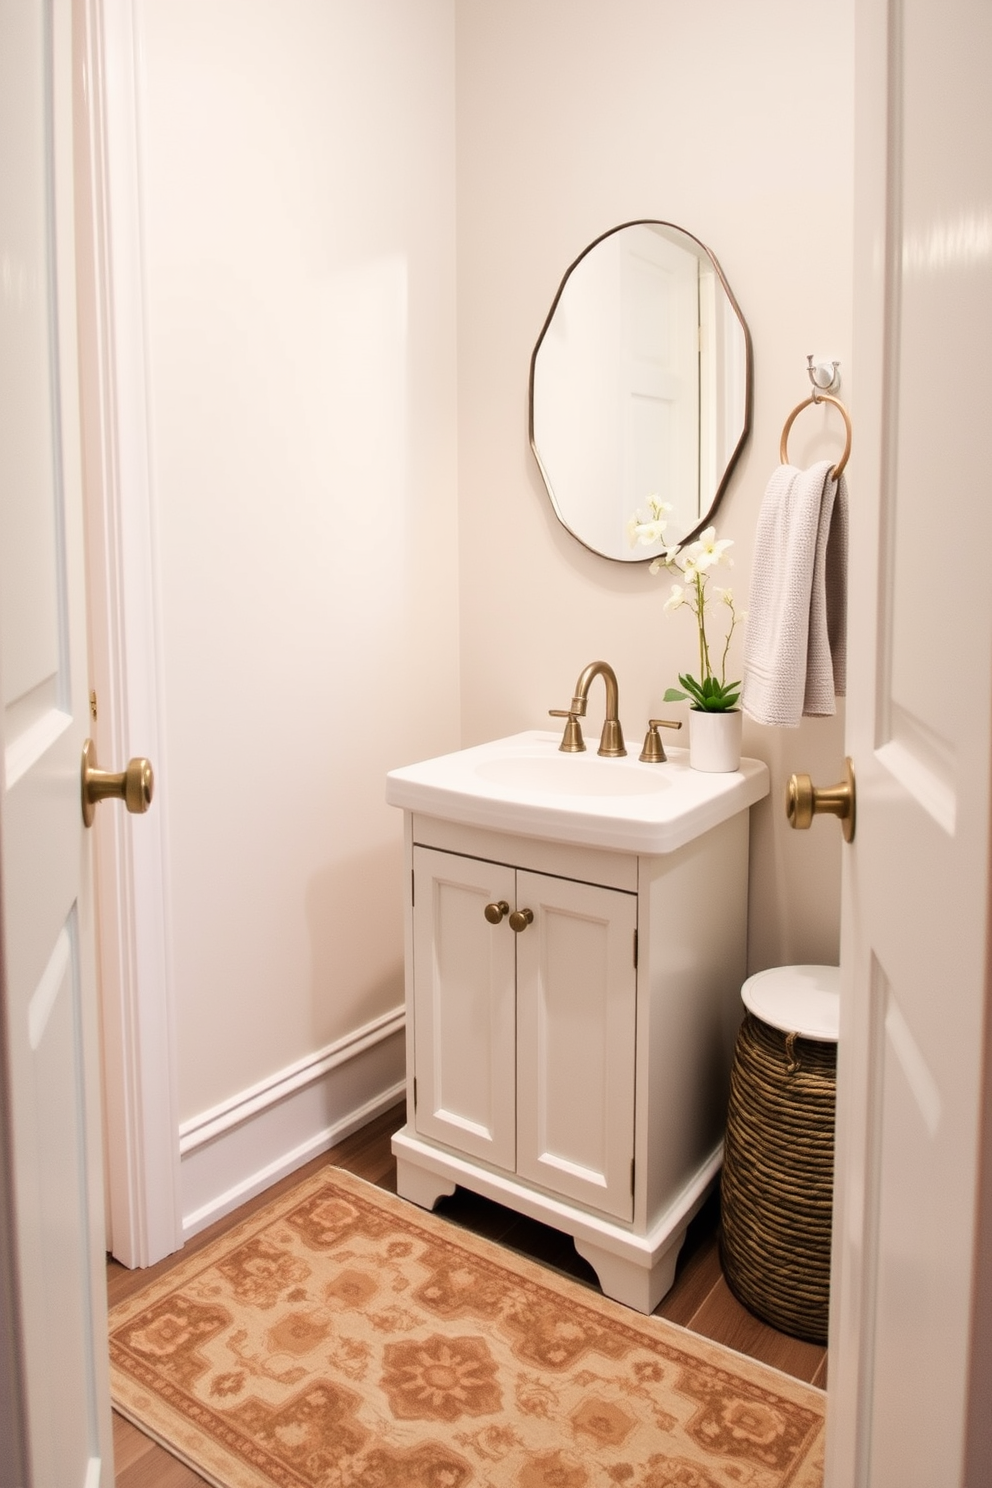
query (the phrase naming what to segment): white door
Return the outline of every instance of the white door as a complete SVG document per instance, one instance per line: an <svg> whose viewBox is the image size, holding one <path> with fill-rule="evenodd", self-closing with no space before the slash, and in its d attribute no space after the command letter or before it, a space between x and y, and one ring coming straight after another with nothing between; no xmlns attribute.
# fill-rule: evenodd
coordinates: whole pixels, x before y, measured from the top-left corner
<svg viewBox="0 0 992 1488"><path fill-rule="evenodd" d="M110 1488L112 1481L99 1123L99 1058L96 1026L88 847L80 807L80 760L88 723L74 283L70 4L65 0L4 0L0 7L0 502L0 667L4 770L1 797L4 1067L15 1224L3 1235L4 1260L18 1278L20 1420L4 1421L4 1466L22 1452L32 1488Z"/></svg>
<svg viewBox="0 0 992 1488"><path fill-rule="evenodd" d="M507 866L418 846L414 850L413 948L415 1067L415 1123L417 1132L512 1173L515 1165L515 1006L514 937L505 918L514 905L514 870Z"/></svg>
<svg viewBox="0 0 992 1488"><path fill-rule="evenodd" d="M515 935L517 974L517 1173L529 1181L627 1222L633 1216L634 1088L636 1017L635 935L637 895L599 886L517 871L517 909L531 909L533 922Z"/></svg>
<svg viewBox="0 0 992 1488"><path fill-rule="evenodd" d="M992 713L992 490L989 482L987 349L992 342L992 143L988 99L992 7L967 0L861 0L858 13L858 150L855 326L857 470L852 483L851 650L848 744L857 778L857 834L845 857L842 957L844 984L839 1059L838 1174L830 1348L828 1488L953 1488L990 1481L988 1383L974 1362L989 1345L988 1285L974 1270L990 1223L980 1167L992 1072L983 1062L989 1002L990 717Z"/></svg>

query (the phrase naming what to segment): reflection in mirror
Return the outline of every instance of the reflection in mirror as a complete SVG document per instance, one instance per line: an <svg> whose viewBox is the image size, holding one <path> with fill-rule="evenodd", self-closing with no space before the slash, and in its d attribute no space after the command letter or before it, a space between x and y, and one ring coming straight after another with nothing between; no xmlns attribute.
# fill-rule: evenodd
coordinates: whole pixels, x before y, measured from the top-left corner
<svg viewBox="0 0 992 1488"><path fill-rule="evenodd" d="M565 275L532 356L530 386L530 433L532 446L558 517L576 538L596 553L621 561L649 561L664 548L692 536L712 518L750 429L751 351L748 330L716 259L694 236L671 224L641 220L610 230L586 249ZM637 510L647 519L650 496L670 506L664 537L652 546L631 547L626 529Z"/></svg>

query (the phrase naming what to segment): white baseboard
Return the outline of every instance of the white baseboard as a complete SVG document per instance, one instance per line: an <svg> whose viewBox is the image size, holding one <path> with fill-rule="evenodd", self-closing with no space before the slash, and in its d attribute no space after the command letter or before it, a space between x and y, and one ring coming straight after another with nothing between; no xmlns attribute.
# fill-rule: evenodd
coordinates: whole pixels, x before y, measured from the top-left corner
<svg viewBox="0 0 992 1488"><path fill-rule="evenodd" d="M180 1187L184 1241L332 1146L405 1096L404 1012L401 1007L180 1126Z"/></svg>

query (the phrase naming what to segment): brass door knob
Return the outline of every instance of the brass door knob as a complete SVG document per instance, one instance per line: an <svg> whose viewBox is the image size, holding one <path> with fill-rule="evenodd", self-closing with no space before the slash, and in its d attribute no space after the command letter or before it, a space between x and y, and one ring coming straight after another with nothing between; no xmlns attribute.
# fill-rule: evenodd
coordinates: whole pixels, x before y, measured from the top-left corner
<svg viewBox="0 0 992 1488"><path fill-rule="evenodd" d="M516 933L520 933L532 923L534 918L533 911L527 907L521 910L516 910L509 915L509 923L512 930Z"/></svg>
<svg viewBox="0 0 992 1488"><path fill-rule="evenodd" d="M497 925L501 922L504 916L509 913L509 906L507 902L502 900L497 902L492 902L486 905L484 911L485 918L490 924Z"/></svg>
<svg viewBox="0 0 992 1488"><path fill-rule="evenodd" d="M92 825L96 806L101 800L112 798L124 800L127 811L140 814L147 811L153 797L154 775L150 762L144 758L135 758L129 761L127 768L120 772L107 772L98 768L94 741L88 738L83 746L81 773L81 795L83 819L87 827Z"/></svg>
<svg viewBox="0 0 992 1488"><path fill-rule="evenodd" d="M832 814L841 819L844 839L850 843L854 838L856 814L856 790L852 763L849 757L845 761L845 780L833 786L824 788L813 787L809 774L792 774L787 787L786 813L792 827L798 829L808 829L817 814Z"/></svg>

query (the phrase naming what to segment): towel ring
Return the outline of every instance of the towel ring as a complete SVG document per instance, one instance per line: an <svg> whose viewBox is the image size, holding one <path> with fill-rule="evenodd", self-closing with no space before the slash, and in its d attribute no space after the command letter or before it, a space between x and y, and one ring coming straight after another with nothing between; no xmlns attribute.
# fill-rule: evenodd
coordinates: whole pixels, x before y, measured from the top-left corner
<svg viewBox="0 0 992 1488"><path fill-rule="evenodd" d="M847 409L839 399L823 393L807 398L793 409L786 422L782 433L780 445L780 460L782 464L788 464L787 449L787 440L793 424L799 413L809 406L824 403L830 403L839 410L844 420L846 431L846 441L843 454L831 473L831 478L837 481L845 468L850 456L852 441L852 425Z"/></svg>

